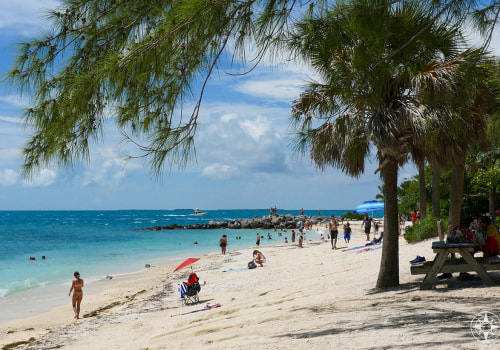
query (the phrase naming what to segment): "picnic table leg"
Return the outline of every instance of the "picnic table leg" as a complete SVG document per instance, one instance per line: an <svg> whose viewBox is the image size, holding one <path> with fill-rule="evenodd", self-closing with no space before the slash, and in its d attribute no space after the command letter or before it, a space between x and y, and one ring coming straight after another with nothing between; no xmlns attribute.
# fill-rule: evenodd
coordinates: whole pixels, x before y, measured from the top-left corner
<svg viewBox="0 0 500 350"><path fill-rule="evenodd" d="M427 273L421 285L421 289L432 289L432 287L435 281L437 275L440 271L444 264L447 258L448 254L447 250L442 248L436 256L433 264L430 271Z"/></svg>
<svg viewBox="0 0 500 350"><path fill-rule="evenodd" d="M483 280L484 281L486 285L493 285L494 283L493 279L491 277L483 267L482 265L477 262L470 252L465 249L459 249L460 254L461 254L464 259L478 274Z"/></svg>

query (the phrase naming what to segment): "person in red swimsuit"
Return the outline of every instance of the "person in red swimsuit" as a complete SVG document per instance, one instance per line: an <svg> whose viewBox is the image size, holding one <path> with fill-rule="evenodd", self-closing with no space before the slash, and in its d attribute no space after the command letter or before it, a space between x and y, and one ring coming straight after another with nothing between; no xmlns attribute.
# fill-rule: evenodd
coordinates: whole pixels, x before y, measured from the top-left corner
<svg viewBox="0 0 500 350"><path fill-rule="evenodd" d="M72 281L72 285L69 292L69 296L73 290L73 296L72 301L73 309L75 314L74 318L79 320L80 307L83 296L83 293L82 288L84 285L84 281L80 278L80 274L77 270L74 274L75 279Z"/></svg>

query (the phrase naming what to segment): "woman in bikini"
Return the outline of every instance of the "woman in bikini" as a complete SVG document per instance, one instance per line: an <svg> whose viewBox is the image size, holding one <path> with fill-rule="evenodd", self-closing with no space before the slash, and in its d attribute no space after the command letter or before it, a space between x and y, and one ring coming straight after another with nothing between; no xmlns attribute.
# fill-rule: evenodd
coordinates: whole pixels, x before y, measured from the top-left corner
<svg viewBox="0 0 500 350"><path fill-rule="evenodd" d="M75 314L74 318L79 320L80 306L83 297L83 293L82 288L84 286L84 282L83 279L80 279L80 275L77 271L73 273L75 278L72 282L72 285L69 292L69 296L73 290L73 296L72 301L73 309Z"/></svg>

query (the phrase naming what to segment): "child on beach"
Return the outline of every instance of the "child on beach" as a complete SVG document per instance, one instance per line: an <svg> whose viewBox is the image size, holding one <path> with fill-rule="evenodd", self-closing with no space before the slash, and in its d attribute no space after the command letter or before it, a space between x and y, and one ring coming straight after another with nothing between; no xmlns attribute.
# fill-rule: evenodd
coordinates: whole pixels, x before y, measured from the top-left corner
<svg viewBox="0 0 500 350"><path fill-rule="evenodd" d="M344 237L345 243L349 244L351 234L352 230L351 232L350 224L348 222L345 226L344 224Z"/></svg>

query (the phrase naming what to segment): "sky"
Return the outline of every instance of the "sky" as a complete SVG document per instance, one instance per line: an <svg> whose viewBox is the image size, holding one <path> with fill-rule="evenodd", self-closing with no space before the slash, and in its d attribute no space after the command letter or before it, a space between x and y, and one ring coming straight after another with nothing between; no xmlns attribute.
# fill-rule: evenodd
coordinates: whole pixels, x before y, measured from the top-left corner
<svg viewBox="0 0 500 350"><path fill-rule="evenodd" d="M196 136L196 157L183 169L165 167L159 179L152 177L146 163L139 159L125 161L125 156L139 154L137 149L121 142L121 137L112 124L106 128L105 142L91 145L91 159L89 163L77 164L70 170L54 166L44 168L30 181L26 181L20 174L22 148L29 136L29 130L24 130L20 117L28 102L4 84L0 86L0 210L100 210L200 208L204 210L227 209L258 209L276 206L280 209L351 210L364 201L375 199L382 183L379 174L373 174L378 164L373 156L360 178L351 178L335 168L328 168L322 172L306 157L293 152L288 121L292 102L311 75L307 68L289 64L274 64L260 67L248 75L236 77L220 72L211 80L202 103L199 126ZM0 0L0 73L2 80L14 61L15 44L37 36L48 25L44 18L44 9L57 7L58 0ZM417 174L414 166L409 165L400 170L399 177L400 182Z"/></svg>

